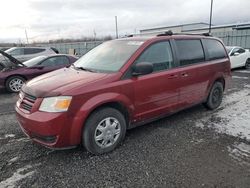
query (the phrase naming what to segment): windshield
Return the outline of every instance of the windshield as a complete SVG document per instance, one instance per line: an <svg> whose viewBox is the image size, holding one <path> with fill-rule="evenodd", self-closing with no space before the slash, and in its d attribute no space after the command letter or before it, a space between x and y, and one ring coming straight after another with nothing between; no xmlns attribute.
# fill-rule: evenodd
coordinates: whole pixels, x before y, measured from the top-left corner
<svg viewBox="0 0 250 188"><path fill-rule="evenodd" d="M226 47L226 50L228 54L230 53L233 48L234 47Z"/></svg>
<svg viewBox="0 0 250 188"><path fill-rule="evenodd" d="M28 67L30 67L34 66L38 64L43 60L47 58L47 56L39 56L37 57L36 57L24 62L23 64Z"/></svg>
<svg viewBox="0 0 250 188"><path fill-rule="evenodd" d="M79 67L83 69L84 70L88 70L96 72L117 72L126 62L131 56L143 43L143 41L121 41L115 40L113 41L105 42L92 50L86 54L77 61L74 63L75 67Z"/></svg>

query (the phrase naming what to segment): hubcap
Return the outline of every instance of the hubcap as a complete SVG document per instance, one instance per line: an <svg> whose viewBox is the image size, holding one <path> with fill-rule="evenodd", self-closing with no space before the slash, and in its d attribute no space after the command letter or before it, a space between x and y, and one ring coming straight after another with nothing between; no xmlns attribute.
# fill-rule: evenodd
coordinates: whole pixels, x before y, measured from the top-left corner
<svg viewBox="0 0 250 188"><path fill-rule="evenodd" d="M212 96L212 103L215 104L219 103L220 97L220 91L217 87L216 89L214 89Z"/></svg>
<svg viewBox="0 0 250 188"><path fill-rule="evenodd" d="M102 148L106 148L111 146L115 144L119 137L121 130L121 126L119 122L116 118L112 117L107 117L109 118L106 118L99 123L95 131L95 141L98 146Z"/></svg>
<svg viewBox="0 0 250 188"><path fill-rule="evenodd" d="M19 92L20 91L22 86L23 86L24 83L23 80L22 80L18 78L16 78L12 79L9 83L9 86L11 90L15 92Z"/></svg>

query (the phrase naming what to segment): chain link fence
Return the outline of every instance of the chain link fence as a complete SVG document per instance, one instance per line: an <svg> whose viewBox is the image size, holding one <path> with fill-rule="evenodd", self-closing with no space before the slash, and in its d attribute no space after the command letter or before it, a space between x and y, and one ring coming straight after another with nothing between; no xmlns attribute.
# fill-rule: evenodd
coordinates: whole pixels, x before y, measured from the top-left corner
<svg viewBox="0 0 250 188"><path fill-rule="evenodd" d="M102 41L93 41L91 42L81 42L63 43L48 43L36 44L36 46L45 46L52 47L56 48L59 52L60 53L64 54L68 54L70 49L75 49L76 54L77 56L81 56L85 54L92 49L97 46L104 42Z"/></svg>

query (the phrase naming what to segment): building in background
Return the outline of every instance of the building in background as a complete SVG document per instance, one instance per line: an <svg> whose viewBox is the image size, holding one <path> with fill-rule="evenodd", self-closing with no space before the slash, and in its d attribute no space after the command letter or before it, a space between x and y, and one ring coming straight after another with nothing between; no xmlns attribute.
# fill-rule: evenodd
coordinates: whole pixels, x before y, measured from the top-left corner
<svg viewBox="0 0 250 188"><path fill-rule="evenodd" d="M250 22L247 22L243 23L226 24L222 25L213 25L211 31L212 35L217 37L221 39L227 46L239 46L250 49ZM195 23L178 25L162 27L158 27L145 29L141 29L140 31L140 35L143 36L151 36L163 33L169 30L170 30L175 33L208 33L209 24L208 23L204 23L200 22L202 23Z"/></svg>
<svg viewBox="0 0 250 188"><path fill-rule="evenodd" d="M209 24L207 23L199 22L201 23L195 23L176 25L163 27L159 27L144 29L140 30L140 34L143 35L154 35L162 33L167 31L170 30L175 33L204 33L208 32L209 28ZM245 30L250 29L250 22L245 23L228 24L220 25L212 25L212 31L213 33L220 32L225 32L241 30Z"/></svg>

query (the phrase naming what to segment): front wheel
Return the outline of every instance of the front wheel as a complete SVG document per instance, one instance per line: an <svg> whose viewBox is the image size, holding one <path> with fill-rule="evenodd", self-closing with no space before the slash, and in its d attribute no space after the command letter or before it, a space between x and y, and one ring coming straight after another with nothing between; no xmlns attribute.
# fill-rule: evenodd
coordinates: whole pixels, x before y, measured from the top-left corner
<svg viewBox="0 0 250 188"><path fill-rule="evenodd" d="M211 89L208 97L206 102L204 104L208 109L213 110L219 107L222 101L223 95L223 84L220 82L215 82Z"/></svg>
<svg viewBox="0 0 250 188"><path fill-rule="evenodd" d="M124 117L121 112L113 108L112 108L106 107L108 108L102 108L92 113L86 122L83 133L83 137L82 141L85 148L90 152L97 155L109 152L113 150L121 143L125 136L126 130L126 122Z"/></svg>
<svg viewBox="0 0 250 188"><path fill-rule="evenodd" d="M25 82L25 79L23 77L17 76L10 76L12 77L8 78L5 85L7 90L10 92L15 93L19 92L21 89L21 88Z"/></svg>
<svg viewBox="0 0 250 188"><path fill-rule="evenodd" d="M246 69L250 69L250 59L247 59L245 66Z"/></svg>

